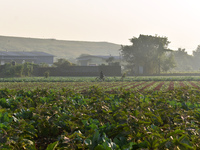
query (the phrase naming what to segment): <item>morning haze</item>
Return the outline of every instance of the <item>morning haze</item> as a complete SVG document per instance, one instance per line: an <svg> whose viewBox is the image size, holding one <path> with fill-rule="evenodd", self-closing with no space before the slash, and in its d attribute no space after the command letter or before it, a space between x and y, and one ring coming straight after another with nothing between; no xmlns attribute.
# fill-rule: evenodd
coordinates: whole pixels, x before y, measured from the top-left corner
<svg viewBox="0 0 200 150"><path fill-rule="evenodd" d="M175 0L177 1L169 0L164 2L159 0L128 0L124 1L120 0L111 0L107 1L103 0L56 0L41 0L43 1L23 0L18 1L12 0L3 0L1 3L0 16L1 20L0 29L0 51L37 51L46 52L55 56L54 58L61 58L69 60L76 63L78 57L83 54L92 55L99 55L120 57L126 54L121 46L130 46L133 51L135 56L144 56L135 54L132 44L135 44L129 39L137 39L143 41L142 36L149 38L154 42L151 46L159 48L159 46L162 42L155 43L151 38L164 37L168 39L167 48L174 52L174 63L171 64L171 69L182 71L189 70L199 70L197 53L199 48L200 42L199 36L200 32L199 28L200 24L200 15L198 7L200 3L195 0L187 1ZM161 68L160 62L152 62L159 66L156 72ZM187 65L182 62L182 60L187 61ZM195 50L195 56L191 56ZM160 60L161 55L159 55L158 60ZM93 61L90 65L95 65ZM143 61L140 65L144 66ZM100 62L106 64L109 62ZM181 59L183 55L185 59ZM148 47L147 42L145 47Z"/></svg>
<svg viewBox="0 0 200 150"><path fill-rule="evenodd" d="M21 150L53 150L57 149L70 150L125 150L200 150L200 37L200 0L194 0L60 0L0 0L0 137L0 149Z"/></svg>
<svg viewBox="0 0 200 150"><path fill-rule="evenodd" d="M0 16L1 20L0 28L1 30L0 35L5 36L25 37L36 38L54 39L76 41L105 41L113 43L125 45L130 43L128 39L132 38L133 36L137 37L141 34L167 36L171 42L170 48L177 50L179 47L184 48L190 53L195 49L200 42L199 38L200 32L199 28L200 24L199 17L200 19L199 7L200 2L196 0L186 1L188 0L170 0L166 1L154 0L124 0L126 1L118 0L108 0L110 1L102 0L55 0L22 0L18 1L12 0L1 0Z"/></svg>

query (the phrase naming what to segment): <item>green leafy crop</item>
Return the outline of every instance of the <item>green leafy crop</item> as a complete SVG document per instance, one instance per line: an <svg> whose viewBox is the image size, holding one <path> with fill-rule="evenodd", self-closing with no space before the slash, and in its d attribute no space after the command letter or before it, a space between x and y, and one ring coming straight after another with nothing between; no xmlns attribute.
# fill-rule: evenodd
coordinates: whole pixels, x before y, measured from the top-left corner
<svg viewBox="0 0 200 150"><path fill-rule="evenodd" d="M199 104L200 92L198 89L182 88L176 88L171 91L144 91L142 92L130 90L119 89L107 91L95 86L93 86L81 92L65 88L59 89L42 89L38 88L33 90L7 90L9 89L0 90L0 149L12 149L21 150L25 149L36 150L59 150L68 149L77 150L81 149L98 150L142 150L147 149L151 150L170 149L200 149L200 140L199 136L200 130L199 126L200 122L200 102Z"/></svg>

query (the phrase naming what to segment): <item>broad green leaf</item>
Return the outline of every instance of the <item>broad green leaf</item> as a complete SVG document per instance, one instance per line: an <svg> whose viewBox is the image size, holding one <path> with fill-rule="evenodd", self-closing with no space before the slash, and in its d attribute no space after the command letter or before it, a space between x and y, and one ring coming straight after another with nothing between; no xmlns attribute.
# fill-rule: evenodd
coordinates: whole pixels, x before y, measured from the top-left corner
<svg viewBox="0 0 200 150"><path fill-rule="evenodd" d="M106 149L103 145L99 145L95 147L94 150L111 150L111 148L107 147Z"/></svg>
<svg viewBox="0 0 200 150"><path fill-rule="evenodd" d="M56 141L56 142L49 144L47 148L45 149L48 150L55 150L55 149L58 145L59 141Z"/></svg>

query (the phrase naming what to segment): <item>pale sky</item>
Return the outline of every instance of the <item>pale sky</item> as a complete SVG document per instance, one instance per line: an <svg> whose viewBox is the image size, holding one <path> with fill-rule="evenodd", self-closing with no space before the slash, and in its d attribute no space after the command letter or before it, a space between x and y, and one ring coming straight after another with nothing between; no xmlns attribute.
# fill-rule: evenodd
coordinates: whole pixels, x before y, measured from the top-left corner
<svg viewBox="0 0 200 150"><path fill-rule="evenodd" d="M175 50L179 48L185 48L190 53L200 45L200 0L0 0L0 35L7 36L27 37L36 38L42 38L46 39L51 38L62 40L89 41L105 41L125 45L130 45L129 39L133 37L137 37L141 34L150 35L166 36L170 42L169 47Z"/></svg>

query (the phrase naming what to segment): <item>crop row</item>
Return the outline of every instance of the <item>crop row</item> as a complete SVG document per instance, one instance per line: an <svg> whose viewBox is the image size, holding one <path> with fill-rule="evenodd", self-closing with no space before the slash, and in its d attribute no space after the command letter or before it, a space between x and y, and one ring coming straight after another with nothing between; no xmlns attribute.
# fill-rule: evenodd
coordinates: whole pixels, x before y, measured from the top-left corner
<svg viewBox="0 0 200 150"><path fill-rule="evenodd" d="M184 87L195 88L199 88L200 82L200 81L140 81L134 82L0 82L0 89L9 88L7 89L20 90L33 90L38 88L39 89L55 89L59 90L63 88L70 89L76 91L80 91L78 92L84 91L93 86L96 86L100 88L105 91L109 91L118 89L122 89L136 91L164 91L173 90L177 88Z"/></svg>
<svg viewBox="0 0 200 150"><path fill-rule="evenodd" d="M0 82L95 82L97 81L97 77L50 77L46 78L42 77L21 77L19 78L0 78ZM125 76L127 77L123 78L123 81L127 82L142 81L200 81L200 77L198 76ZM105 80L107 82L121 82L122 80L122 78L120 77L106 77Z"/></svg>

